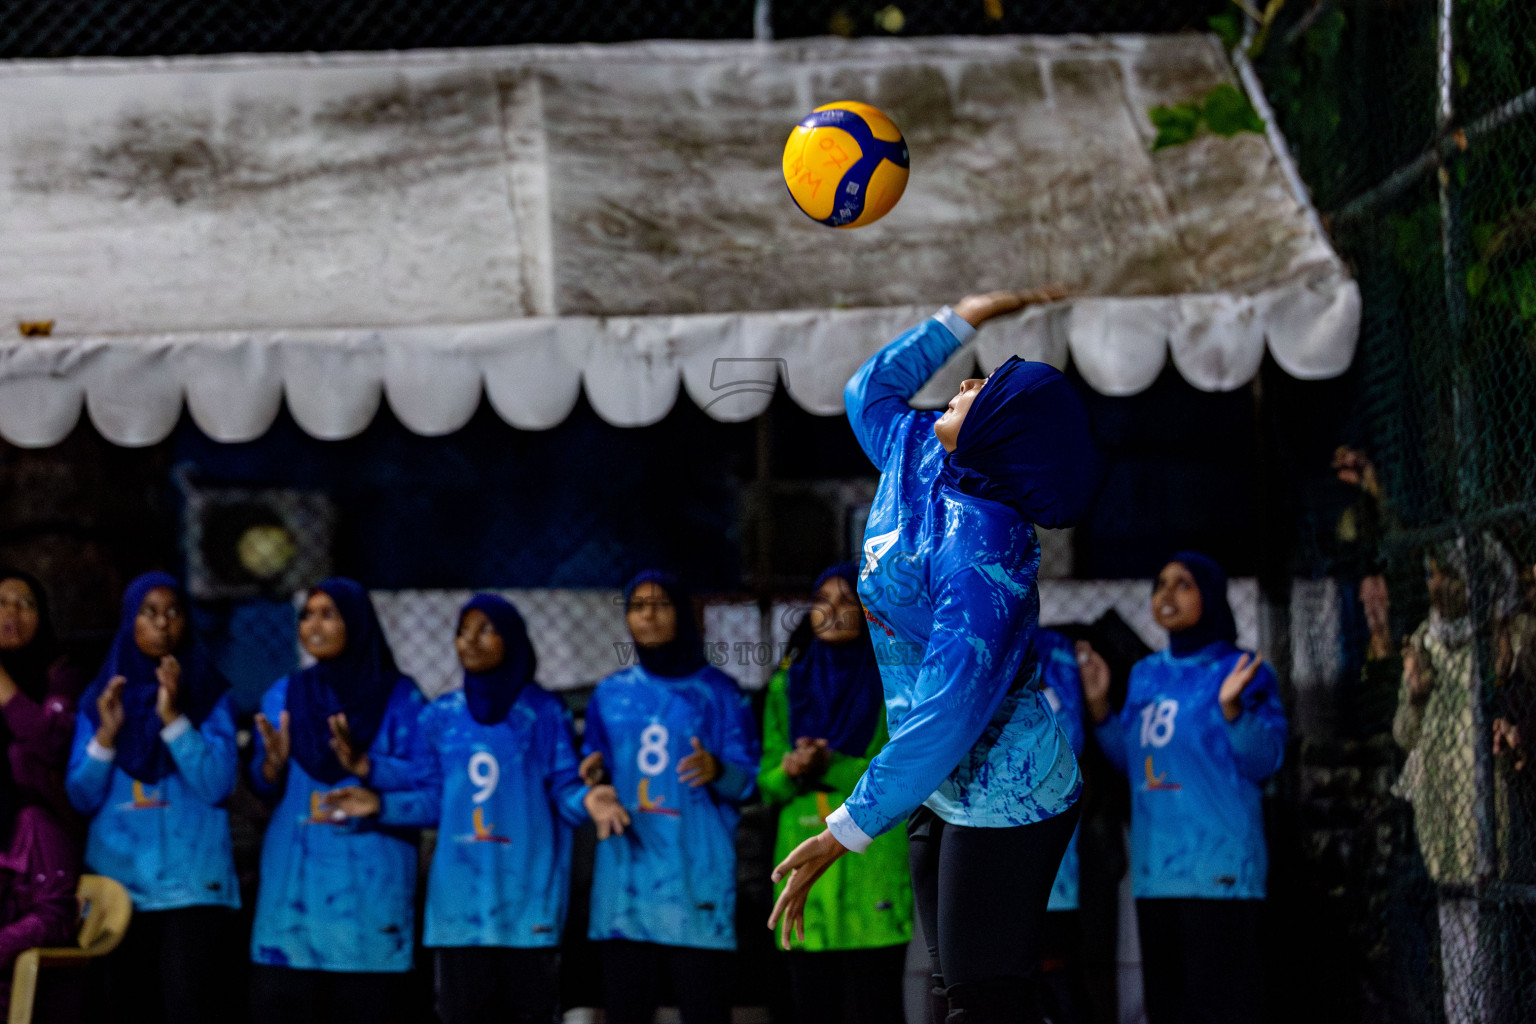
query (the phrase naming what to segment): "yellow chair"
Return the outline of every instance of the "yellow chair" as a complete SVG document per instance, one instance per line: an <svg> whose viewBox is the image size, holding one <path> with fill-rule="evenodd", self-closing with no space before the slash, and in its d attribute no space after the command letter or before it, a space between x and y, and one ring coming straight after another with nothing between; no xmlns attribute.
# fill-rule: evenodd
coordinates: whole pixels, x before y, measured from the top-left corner
<svg viewBox="0 0 1536 1024"><path fill-rule="evenodd" d="M32 1019L39 969L44 966L82 966L92 959L110 953L122 941L132 916L132 901L126 889L117 881L101 875L83 874L78 881L77 898L81 905L81 922L77 947L33 948L20 953L15 963L7 1024L28 1024Z"/></svg>

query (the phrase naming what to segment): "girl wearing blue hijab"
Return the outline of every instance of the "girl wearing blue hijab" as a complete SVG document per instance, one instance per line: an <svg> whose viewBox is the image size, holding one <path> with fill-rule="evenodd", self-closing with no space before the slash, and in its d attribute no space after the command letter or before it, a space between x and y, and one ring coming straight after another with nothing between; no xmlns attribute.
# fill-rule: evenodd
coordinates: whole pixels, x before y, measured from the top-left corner
<svg viewBox="0 0 1536 1024"><path fill-rule="evenodd" d="M805 839L821 831L827 815L844 801L886 739L884 698L878 665L857 593L857 566L850 562L828 568L814 583L814 606L792 634L785 663L770 682L764 712L764 742L757 782L767 804L778 807L777 859L782 859ZM796 1021L806 1024L839 1024L849 1003L856 1021L880 1022L902 1019L902 980L912 927L912 901L905 836L894 830L879 838L864 857L836 862L811 895L806 912L806 936L801 948L786 957Z"/></svg>
<svg viewBox="0 0 1536 1024"><path fill-rule="evenodd" d="M445 1024L546 1024L559 1018L559 950L570 884L571 829L592 816L601 835L620 832L630 823L611 786L586 787L579 774L570 717L561 700L534 683L537 661L523 619L509 601L480 593L461 608L455 644L463 670L464 689L440 696L422 712L416 800L351 786L333 793L328 801L356 819L376 816L383 825L436 826L439 837L428 883L424 945L437 948L438 1013Z"/></svg>
<svg viewBox="0 0 1536 1024"><path fill-rule="evenodd" d="M1082 663L1083 694L1104 755L1132 781L1131 868L1141 941L1146 1011L1151 1024L1197 1021L1249 1024L1260 1019L1262 977L1259 940L1259 911L1266 893L1267 853L1261 807L1261 785L1282 763L1287 731L1274 674L1262 659L1236 647L1237 631L1227 596L1227 577L1218 564L1200 553L1185 551L1175 555L1159 573L1152 598L1153 615L1170 636L1169 648L1139 661L1131 671L1124 710L1114 715L1108 701L1109 669L1095 654Z"/></svg>
<svg viewBox="0 0 1536 1024"><path fill-rule="evenodd" d="M249 778L258 794L277 802L263 842L260 885L251 944L253 1012L257 1024L285 1024L323 1020L331 1024L385 1020L399 988L394 980L412 967L417 851L417 830L353 818L327 804L326 797L336 787L361 786L407 804L424 800L414 790L413 756L422 699L413 681L399 671L365 588L350 579L323 580L308 596L299 623L299 640L315 663L277 681L263 696Z"/></svg>
<svg viewBox="0 0 1536 1024"><path fill-rule="evenodd" d="M943 414L914 411L908 401L988 318L1055 295L995 293L969 297L893 341L863 365L844 390L850 425L882 477L866 525L859 588L883 682L890 737L822 831L797 847L773 872L776 881L789 876L769 923L782 925L781 942L805 932L804 907L809 887L847 851L864 852L881 835L906 818L914 892L932 964L931 1018L949 1023L1040 1020L1036 992L1046 907L1055 874L1076 823L1079 773L1069 741L1040 692L1040 671L1032 652L1039 605L1036 583L1040 555L1034 526L1066 527L1085 514L1101 474L1085 408L1067 380L1051 366L1011 358L984 380L967 380Z"/></svg>
<svg viewBox="0 0 1536 1024"><path fill-rule="evenodd" d="M689 595L674 576L656 571L639 574L625 590L626 621L634 641L635 662L600 681L587 707L582 774L590 783L610 778L633 823L622 833L597 844L588 937L602 944L606 1018L612 1024L651 1024L661 997L661 977L670 976L684 1024L726 1024L730 1014L729 985L735 940L735 834L740 804L753 795L758 757L756 729L749 706L733 679L707 663Z"/></svg>
<svg viewBox="0 0 1536 1024"><path fill-rule="evenodd" d="M227 684L189 629L186 599L176 578L154 571L132 580L123 597L121 620L102 668L82 697L65 783L70 802L90 820L85 860L88 870L115 878L127 888L135 904L134 929L109 959L110 1002L146 1019L192 1022L216 1019L227 1006L219 962L231 910L240 904L225 802L237 783L237 752L234 720Z"/></svg>

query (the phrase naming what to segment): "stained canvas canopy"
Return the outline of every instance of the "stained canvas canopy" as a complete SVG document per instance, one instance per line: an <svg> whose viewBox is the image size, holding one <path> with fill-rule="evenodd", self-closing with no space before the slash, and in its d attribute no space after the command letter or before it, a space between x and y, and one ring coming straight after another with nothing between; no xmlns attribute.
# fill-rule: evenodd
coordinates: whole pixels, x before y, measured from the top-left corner
<svg viewBox="0 0 1536 1024"><path fill-rule="evenodd" d="M666 415L680 388L718 420L748 419L765 408L777 380L807 410L836 414L850 372L894 333L969 291L1063 283L1076 297L993 325L930 388L940 395L978 362L985 371L1012 353L1076 367L1101 392L1129 395L1151 384L1169 357L1196 387L1225 391L1249 382L1267 351L1299 378L1333 377L1349 366L1358 329L1359 295L1265 135L1211 136L1153 153L1149 107L1198 97L1236 76L1214 38L1186 35L646 44L368 54L12 62L0 71L0 318L55 321L52 337L0 340L0 434L15 444L52 445L68 433L84 408L103 435L123 445L153 444L171 431L185 403L202 431L232 442L262 435L285 400L300 426L321 439L361 432L384 399L412 431L441 435L464 425L485 393L502 418L523 429L559 424L584 389L598 414L617 425L645 425ZM855 231L828 230L795 210L780 179L780 151L792 125L815 105L851 97L891 113L910 143L913 176L904 200L882 223Z"/></svg>

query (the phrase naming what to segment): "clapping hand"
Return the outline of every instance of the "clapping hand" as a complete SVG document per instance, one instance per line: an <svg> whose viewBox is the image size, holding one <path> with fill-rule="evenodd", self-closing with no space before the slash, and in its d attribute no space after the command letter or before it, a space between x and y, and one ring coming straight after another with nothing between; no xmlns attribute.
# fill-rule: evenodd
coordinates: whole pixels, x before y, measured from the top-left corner
<svg viewBox="0 0 1536 1024"><path fill-rule="evenodd" d="M262 768L262 775L269 785L275 785L283 772L290 754L291 742L289 727L289 715L287 711L281 711L278 726L274 727L265 715L258 713L254 719L263 741L264 757Z"/></svg>
<svg viewBox="0 0 1536 1024"><path fill-rule="evenodd" d="M1253 681L1264 662L1261 656L1243 653L1237 663L1222 683L1219 694L1219 700L1224 717L1229 722L1235 721L1242 713L1241 698L1246 689Z"/></svg>
<svg viewBox="0 0 1536 1024"><path fill-rule="evenodd" d="M677 766L678 780L694 788L700 787L718 779L722 773L720 762L716 757L704 748L697 737L690 738L693 752L680 760Z"/></svg>
<svg viewBox="0 0 1536 1024"><path fill-rule="evenodd" d="M604 784L591 787L583 798L583 805L595 824L598 841L606 840L612 835L622 835L631 822L628 812L622 805L613 786Z"/></svg>
<svg viewBox="0 0 1536 1024"><path fill-rule="evenodd" d="M792 779L810 781L820 778L826 771L830 763L830 750L827 740L817 738L801 737L796 740L795 749L786 753L781 761L784 772Z"/></svg>
<svg viewBox="0 0 1536 1024"><path fill-rule="evenodd" d="M579 773L582 780L588 787L595 787L608 781L608 776L605 766L602 752L593 752L583 759L579 767Z"/></svg>
<svg viewBox="0 0 1536 1024"><path fill-rule="evenodd" d="M349 729L345 713L340 711L327 719L331 734L330 746L338 761L345 770L362 780L371 773L371 762L366 751L358 751Z"/></svg>
<svg viewBox="0 0 1536 1024"><path fill-rule="evenodd" d="M1513 770L1522 771L1526 763L1526 752L1523 746L1519 726L1500 716L1493 721L1493 755L1498 756L1507 752L1513 756Z"/></svg>
<svg viewBox="0 0 1536 1024"><path fill-rule="evenodd" d="M181 671L179 663L175 657L168 655L162 658L156 670L156 675L159 685L156 697L156 712L163 725L168 726L180 716L178 708L179 683Z"/></svg>
<svg viewBox="0 0 1536 1024"><path fill-rule="evenodd" d="M99 719L95 737L97 745L110 750L114 747L116 737L124 724L126 715L122 702L121 696L127 681L124 676L119 675L111 678L96 701Z"/></svg>
<svg viewBox="0 0 1536 1024"><path fill-rule="evenodd" d="M381 813L381 798L379 794L363 786L345 786L328 792L322 800L322 806L332 809L333 820L370 817Z"/></svg>
<svg viewBox="0 0 1536 1024"><path fill-rule="evenodd" d="M1086 641L1079 640L1074 646L1085 703L1095 724L1102 722L1110 715L1109 693L1111 685L1111 672L1105 659Z"/></svg>

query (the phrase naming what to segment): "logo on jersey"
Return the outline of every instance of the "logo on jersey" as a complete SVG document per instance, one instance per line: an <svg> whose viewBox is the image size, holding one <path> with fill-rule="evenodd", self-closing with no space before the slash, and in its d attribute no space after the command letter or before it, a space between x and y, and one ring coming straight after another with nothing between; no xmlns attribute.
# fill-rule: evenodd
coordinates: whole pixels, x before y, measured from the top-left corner
<svg viewBox="0 0 1536 1024"><path fill-rule="evenodd" d="M142 781L135 780L132 785L132 800L119 805L119 810L135 811L164 808L169 806L169 802L161 798L159 790L148 790Z"/></svg>
<svg viewBox="0 0 1536 1024"><path fill-rule="evenodd" d="M1182 788L1180 784L1173 782L1167 782L1167 772L1159 774L1155 772L1153 755L1148 755L1145 759L1144 767L1145 781L1145 789L1149 791L1176 791Z"/></svg>
<svg viewBox="0 0 1536 1024"><path fill-rule="evenodd" d="M302 825L327 825L334 826L343 824L348 821L347 816L340 809L328 810L322 806L322 793L318 791L313 791L310 797L310 812L308 817L298 819Z"/></svg>
<svg viewBox="0 0 1536 1024"><path fill-rule="evenodd" d="M495 823L486 823L484 816L484 807L476 806L472 814L472 834L455 836L457 842L492 843L510 845L511 841L510 837L495 835Z"/></svg>

